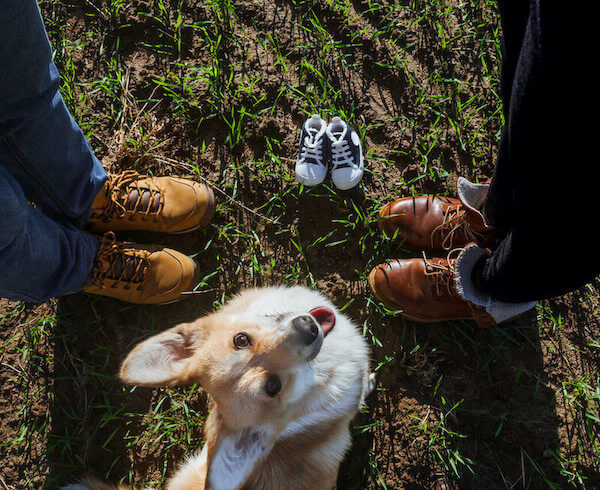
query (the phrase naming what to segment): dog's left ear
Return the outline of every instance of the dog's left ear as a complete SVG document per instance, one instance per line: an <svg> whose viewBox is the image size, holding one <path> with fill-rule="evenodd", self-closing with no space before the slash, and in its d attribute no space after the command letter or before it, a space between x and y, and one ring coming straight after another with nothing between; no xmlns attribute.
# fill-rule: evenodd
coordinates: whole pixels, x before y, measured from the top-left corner
<svg viewBox="0 0 600 490"><path fill-rule="evenodd" d="M179 384L187 381L184 376L191 358L202 341L202 329L198 322L181 324L146 340L136 346L128 355L122 364L119 375L120 380L128 384L156 387Z"/></svg>
<svg viewBox="0 0 600 490"><path fill-rule="evenodd" d="M206 489L215 490L228 490L241 487L246 481L256 466L266 457L273 447L276 437L270 428L247 428L237 431L232 431L228 429L222 429L218 431L215 439L210 446L207 464Z"/></svg>

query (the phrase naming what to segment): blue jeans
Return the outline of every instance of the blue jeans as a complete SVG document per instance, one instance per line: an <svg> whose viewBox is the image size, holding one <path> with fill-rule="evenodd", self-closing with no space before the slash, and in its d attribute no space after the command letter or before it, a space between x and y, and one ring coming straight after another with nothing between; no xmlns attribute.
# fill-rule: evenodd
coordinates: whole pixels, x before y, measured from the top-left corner
<svg viewBox="0 0 600 490"><path fill-rule="evenodd" d="M60 80L36 0L0 0L0 298L41 302L50 298L79 291L89 283L98 245L96 238L81 229L90 216L92 202L106 181L106 173L66 107L59 91Z"/></svg>

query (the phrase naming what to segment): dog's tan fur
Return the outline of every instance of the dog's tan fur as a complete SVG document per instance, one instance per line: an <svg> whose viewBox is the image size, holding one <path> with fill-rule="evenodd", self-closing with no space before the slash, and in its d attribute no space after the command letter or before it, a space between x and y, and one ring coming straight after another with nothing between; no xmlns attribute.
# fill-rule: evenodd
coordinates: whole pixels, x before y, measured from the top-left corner
<svg viewBox="0 0 600 490"><path fill-rule="evenodd" d="M349 423L354 416L369 385L367 347L356 328L320 293L297 287L249 290L235 298L217 312L192 322L176 326L141 343L126 357L119 376L126 383L149 386L158 386L199 383L213 398L210 414L205 424L205 444L202 452L189 456L166 486L169 490L180 490L233 488L254 489L284 488L291 489L331 489L335 482L339 465L350 444ZM299 315L308 315L311 309L325 307L335 312L336 324L325 339L320 332L319 346L299 342L290 324ZM265 393L266 380L274 373L281 381L281 390L274 397ZM241 331L253 340L247 348L236 348L232 340Z"/></svg>

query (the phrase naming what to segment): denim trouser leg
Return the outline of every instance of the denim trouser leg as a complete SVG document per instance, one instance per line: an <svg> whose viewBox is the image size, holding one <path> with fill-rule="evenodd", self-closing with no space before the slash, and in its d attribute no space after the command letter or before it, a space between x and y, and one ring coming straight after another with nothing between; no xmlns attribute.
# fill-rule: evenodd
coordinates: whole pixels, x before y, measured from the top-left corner
<svg viewBox="0 0 600 490"><path fill-rule="evenodd" d="M0 0L0 137L4 144L1 163L19 182L27 198L46 209L70 219L78 226L82 226L89 216L91 203L106 180L106 173L92 151L82 132L69 113L58 90L60 82L59 74L52 60L51 50L37 5L36 0ZM14 158L4 159L6 148Z"/></svg>
<svg viewBox="0 0 600 490"><path fill-rule="evenodd" d="M27 204L20 186L4 168L0 167L0 297L18 300L41 302L53 297L78 292L89 283L90 275L98 247L98 242L92 235L84 232L72 225L57 223L40 210Z"/></svg>
<svg viewBox="0 0 600 490"><path fill-rule="evenodd" d="M58 91L60 81L58 72L52 60L51 50L38 8L35 0L0 0L0 297L40 301L79 290L88 283L97 246L96 239L79 229L89 217L92 201L106 181L106 174L79 128L68 111ZM25 198L38 205L37 209L27 206ZM60 223L51 220L48 215L56 217Z"/></svg>

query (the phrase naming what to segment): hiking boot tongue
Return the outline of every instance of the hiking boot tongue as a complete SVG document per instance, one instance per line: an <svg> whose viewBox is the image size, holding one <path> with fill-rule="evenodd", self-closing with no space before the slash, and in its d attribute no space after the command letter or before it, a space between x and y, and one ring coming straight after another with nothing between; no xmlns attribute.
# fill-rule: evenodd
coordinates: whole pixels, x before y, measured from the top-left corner
<svg viewBox="0 0 600 490"><path fill-rule="evenodd" d="M133 210L138 209L147 212L154 213L159 212L161 196L159 192L152 193L148 190L143 190L140 197L140 192L137 188L132 188L123 193L120 198L122 204L126 209Z"/></svg>
<svg viewBox="0 0 600 490"><path fill-rule="evenodd" d="M324 336L328 335L335 325L336 320L335 313L330 309L326 307L317 307L309 312L321 327L323 331Z"/></svg>
<svg viewBox="0 0 600 490"><path fill-rule="evenodd" d="M110 272L106 275L111 279L116 280L120 279L127 282L138 283L142 282L147 268L147 264L144 264L144 258L133 256L126 256L123 254L115 256Z"/></svg>

